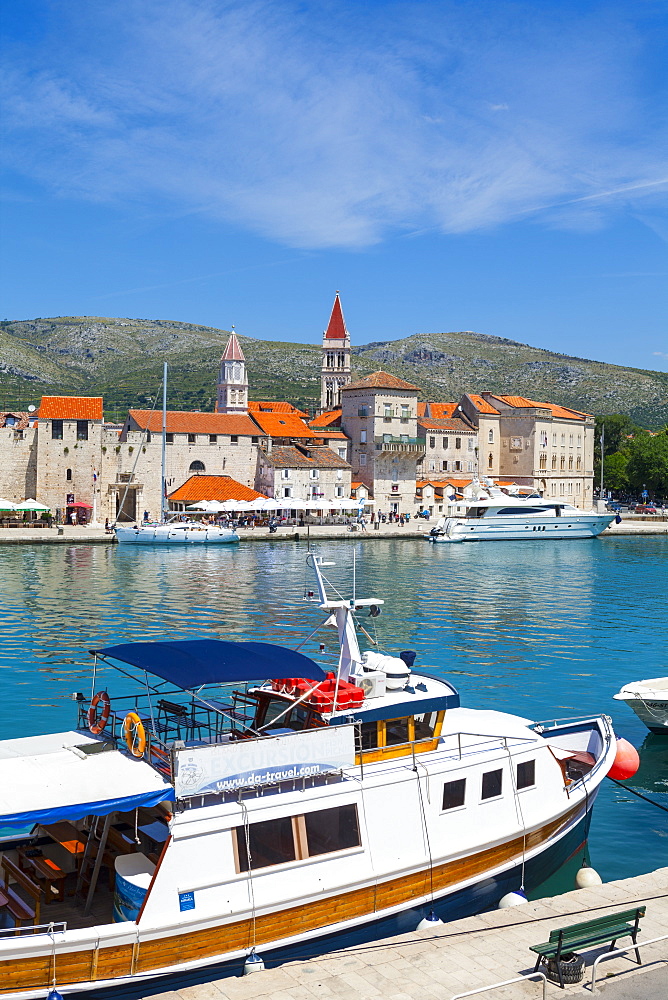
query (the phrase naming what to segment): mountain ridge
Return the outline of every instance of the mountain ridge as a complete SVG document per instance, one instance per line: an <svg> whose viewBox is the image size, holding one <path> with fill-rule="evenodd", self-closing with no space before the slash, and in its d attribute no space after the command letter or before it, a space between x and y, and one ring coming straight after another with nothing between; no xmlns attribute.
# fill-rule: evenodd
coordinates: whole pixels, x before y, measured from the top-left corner
<svg viewBox="0 0 668 1000"><path fill-rule="evenodd" d="M215 401L219 361L230 331L180 321L72 316L0 322L0 403L3 409L26 409L28 404L38 405L41 394L71 394L104 395L107 415L120 420L127 407L146 405L160 389L163 360L170 365L168 400L170 408L211 410ZM422 387L422 399L453 400L465 392L493 391L557 403L595 414L623 412L645 427L656 428L668 424L668 373L614 365L538 348L512 340L470 331L415 333L408 337L353 346L352 365L356 378L381 368ZM246 356L251 398L286 399L312 411L319 402L321 346L258 339L237 334Z"/></svg>

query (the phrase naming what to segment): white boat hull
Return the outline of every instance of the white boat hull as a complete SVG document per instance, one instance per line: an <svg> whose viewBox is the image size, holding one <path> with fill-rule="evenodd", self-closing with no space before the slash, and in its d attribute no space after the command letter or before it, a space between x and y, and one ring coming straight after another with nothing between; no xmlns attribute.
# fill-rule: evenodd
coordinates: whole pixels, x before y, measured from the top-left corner
<svg viewBox="0 0 668 1000"><path fill-rule="evenodd" d="M618 694L614 695L614 700L625 701L652 733L668 736L668 677L645 680L631 683L622 688Z"/></svg>
<svg viewBox="0 0 668 1000"><path fill-rule="evenodd" d="M170 546L227 544L239 542L239 535L231 529L214 526L205 527L175 524L171 525L118 526L114 529L118 543L126 545L157 545Z"/></svg>
<svg viewBox="0 0 668 1000"><path fill-rule="evenodd" d="M505 517L499 516L476 519L453 518L442 535L427 535L428 540L435 543L459 541L526 540L537 541L545 541L569 538L589 538L598 536L614 520L614 516L583 513L566 517L556 518L537 517L530 520L528 516L522 517L522 523L518 523L519 517Z"/></svg>

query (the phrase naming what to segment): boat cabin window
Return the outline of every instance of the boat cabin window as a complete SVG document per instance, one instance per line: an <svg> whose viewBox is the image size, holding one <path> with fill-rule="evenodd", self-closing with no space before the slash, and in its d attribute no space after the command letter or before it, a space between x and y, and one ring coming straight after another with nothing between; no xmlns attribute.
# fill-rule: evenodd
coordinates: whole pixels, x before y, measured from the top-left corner
<svg viewBox="0 0 668 1000"><path fill-rule="evenodd" d="M502 769L498 769L490 772L484 773L482 779L482 800L500 796L502 793Z"/></svg>
<svg viewBox="0 0 668 1000"><path fill-rule="evenodd" d="M517 764L517 790L535 785L535 760L531 760Z"/></svg>
<svg viewBox="0 0 668 1000"><path fill-rule="evenodd" d="M242 872L263 868L361 846L357 808L354 803L344 806L311 812L306 814L249 824L247 828L243 826L237 827L233 830L237 865L237 871Z"/></svg>
<svg viewBox="0 0 668 1000"><path fill-rule="evenodd" d="M304 815L304 821L308 851L308 856L314 856L359 846L360 840L356 806L351 804L346 806L337 808L318 811Z"/></svg>
<svg viewBox="0 0 668 1000"><path fill-rule="evenodd" d="M363 722L360 727L360 734L358 740L358 750L361 749L363 751L375 749L379 746L378 729L378 722Z"/></svg>
<svg viewBox="0 0 668 1000"><path fill-rule="evenodd" d="M444 783L443 790L443 800L442 809L446 810L458 807L463 806L465 802L465 795L466 779L459 779Z"/></svg>
<svg viewBox="0 0 668 1000"><path fill-rule="evenodd" d="M249 871L249 847L250 851L250 868L255 869L276 865L295 860L296 856L292 819L288 817L250 824L248 828L248 848L245 827L237 827L235 831L238 856L239 871Z"/></svg>
<svg viewBox="0 0 668 1000"><path fill-rule="evenodd" d="M471 507L467 512L467 516L471 518L479 518L484 516L486 508L484 507Z"/></svg>
<svg viewBox="0 0 668 1000"><path fill-rule="evenodd" d="M415 730L415 740L434 738L435 729L438 715L437 711L420 715L414 716Z"/></svg>
<svg viewBox="0 0 668 1000"><path fill-rule="evenodd" d="M395 746L407 743L411 741L411 736L409 731L411 718L399 718L401 719L388 720L385 725L385 746Z"/></svg>
<svg viewBox="0 0 668 1000"><path fill-rule="evenodd" d="M498 510L498 515L513 515L536 514L545 512L546 508L542 507L541 508L531 507L506 507Z"/></svg>
<svg viewBox="0 0 668 1000"><path fill-rule="evenodd" d="M254 724L255 729L263 728L267 729L276 720L276 728L291 729L297 731L322 725L321 718L303 703L291 707L289 702L282 698L262 698L259 703Z"/></svg>

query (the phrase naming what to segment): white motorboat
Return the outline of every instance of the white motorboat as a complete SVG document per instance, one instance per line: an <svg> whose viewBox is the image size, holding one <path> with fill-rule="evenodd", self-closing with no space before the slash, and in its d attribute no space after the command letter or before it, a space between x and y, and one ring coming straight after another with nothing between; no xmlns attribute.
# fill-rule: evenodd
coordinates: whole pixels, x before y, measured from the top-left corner
<svg viewBox="0 0 668 1000"><path fill-rule="evenodd" d="M567 538L586 538L598 536L618 515L582 510L565 501L544 499L537 492L529 495L510 494L493 485L474 488L472 498L458 500L452 503L448 514L441 518L425 537L432 542L449 542L507 540L551 540Z"/></svg>
<svg viewBox="0 0 668 1000"><path fill-rule="evenodd" d="M322 564L312 558L323 628L335 624L338 634L337 666L330 674L304 653L263 642L200 640L128 643L95 650L91 693L105 683L89 701L80 694L78 724L72 731L0 742L0 865L9 931L0 933L0 998L34 1000L55 984L63 993L126 984L225 961L249 964L264 948L276 951L326 935L352 936L382 920L381 934L396 933L407 920L454 918L495 905L503 895L540 884L585 843L596 793L616 757L616 742L608 716L539 723L504 712L460 708L457 690L445 679L414 669L415 652L360 651L355 618L368 613L363 633L369 640L382 600L329 598ZM111 689L114 665L130 687L126 696Z"/></svg>
<svg viewBox="0 0 668 1000"><path fill-rule="evenodd" d="M165 522L147 523L131 525L115 525L114 530L118 544L147 545L171 545L226 544L239 542L239 536L233 529L226 526L211 525L189 520L173 520Z"/></svg>
<svg viewBox="0 0 668 1000"><path fill-rule="evenodd" d="M668 735L668 677L659 677L632 682L626 685L614 696L615 700L626 702L651 732L662 735Z"/></svg>

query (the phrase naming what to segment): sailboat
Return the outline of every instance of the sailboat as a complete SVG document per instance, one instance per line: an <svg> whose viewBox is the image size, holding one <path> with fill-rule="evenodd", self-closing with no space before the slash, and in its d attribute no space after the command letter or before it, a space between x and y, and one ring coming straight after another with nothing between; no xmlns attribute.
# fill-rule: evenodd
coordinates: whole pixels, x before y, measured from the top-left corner
<svg viewBox="0 0 668 1000"><path fill-rule="evenodd" d="M167 365L165 362L163 374L162 441L161 462L161 520L153 523L115 524L113 529L118 543L126 545L160 545L173 546L207 544L227 544L239 542L239 535L232 529L226 526L207 525L191 520L183 520L183 515L174 513L170 519L166 507L166 436L167 414Z"/></svg>

